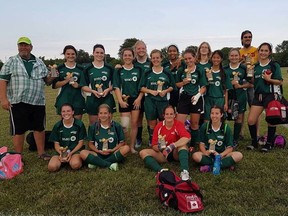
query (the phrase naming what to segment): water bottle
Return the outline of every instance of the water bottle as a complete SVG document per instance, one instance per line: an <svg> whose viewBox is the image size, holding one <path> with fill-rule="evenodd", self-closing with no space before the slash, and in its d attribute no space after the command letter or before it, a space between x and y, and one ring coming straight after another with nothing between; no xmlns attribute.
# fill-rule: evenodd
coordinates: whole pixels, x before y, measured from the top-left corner
<svg viewBox="0 0 288 216"><path fill-rule="evenodd" d="M219 154L217 155L215 155L215 157L213 167L213 174L216 175L220 175L220 170L221 166L220 162L221 164L221 155Z"/></svg>

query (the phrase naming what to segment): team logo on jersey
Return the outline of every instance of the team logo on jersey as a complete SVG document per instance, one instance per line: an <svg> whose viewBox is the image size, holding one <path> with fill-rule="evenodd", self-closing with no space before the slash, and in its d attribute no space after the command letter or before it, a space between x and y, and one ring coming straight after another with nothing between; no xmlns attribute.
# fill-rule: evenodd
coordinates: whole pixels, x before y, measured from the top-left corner
<svg viewBox="0 0 288 216"><path fill-rule="evenodd" d="M76 139L76 136L71 136L71 140L73 143Z"/></svg>
<svg viewBox="0 0 288 216"><path fill-rule="evenodd" d="M106 76L102 76L102 80L105 81L107 80L107 77Z"/></svg>
<svg viewBox="0 0 288 216"><path fill-rule="evenodd" d="M115 138L112 137L108 138L108 142L111 143L115 142L114 141L114 139Z"/></svg>
<svg viewBox="0 0 288 216"><path fill-rule="evenodd" d="M75 77L74 75L73 80L75 83L78 79L78 77L76 76Z"/></svg>
<svg viewBox="0 0 288 216"><path fill-rule="evenodd" d="M220 86L221 82L220 84L220 81L216 81L215 84L215 86Z"/></svg>
<svg viewBox="0 0 288 216"><path fill-rule="evenodd" d="M195 78L194 80L193 78L191 81L192 84L195 84L196 82Z"/></svg>
<svg viewBox="0 0 288 216"><path fill-rule="evenodd" d="M137 81L137 77L135 76L131 79L135 82Z"/></svg>
<svg viewBox="0 0 288 216"><path fill-rule="evenodd" d="M216 145L218 146L222 146L223 145L223 141L218 141Z"/></svg>

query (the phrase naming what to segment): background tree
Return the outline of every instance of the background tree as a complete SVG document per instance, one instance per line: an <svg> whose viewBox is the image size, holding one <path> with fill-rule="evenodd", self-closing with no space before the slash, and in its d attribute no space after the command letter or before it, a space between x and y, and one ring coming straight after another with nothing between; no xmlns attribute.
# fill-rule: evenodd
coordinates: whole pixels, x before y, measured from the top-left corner
<svg viewBox="0 0 288 216"><path fill-rule="evenodd" d="M189 47L188 45L185 49L185 50L182 51L181 54L185 53L183 52L188 49L190 49L195 51L195 53L196 53L198 49L198 46L191 45Z"/></svg>
<svg viewBox="0 0 288 216"><path fill-rule="evenodd" d="M274 53L273 55L273 59L277 61L280 65L281 67L285 67L288 66L288 40L284 40L282 43L282 44L277 45L275 49L276 51L275 55Z"/></svg>
<svg viewBox="0 0 288 216"><path fill-rule="evenodd" d="M118 57L121 58L121 52L123 48L132 48L136 42L136 41L140 40L136 38L127 38L129 39L125 39L124 43L121 45L120 46L118 53Z"/></svg>
<svg viewBox="0 0 288 216"><path fill-rule="evenodd" d="M229 62L228 58L229 52L232 48L233 47L225 47L221 49L221 51L223 54L223 60L222 65L224 66L228 64Z"/></svg>
<svg viewBox="0 0 288 216"><path fill-rule="evenodd" d="M90 58L89 53L81 49L80 48L77 52L76 62L79 64L86 64L91 62L91 56Z"/></svg>
<svg viewBox="0 0 288 216"><path fill-rule="evenodd" d="M162 59L163 62L168 61L168 53L167 49L168 51L168 46L165 47L160 50L162 54L163 60Z"/></svg>
<svg viewBox="0 0 288 216"><path fill-rule="evenodd" d="M0 60L0 71L4 63Z"/></svg>

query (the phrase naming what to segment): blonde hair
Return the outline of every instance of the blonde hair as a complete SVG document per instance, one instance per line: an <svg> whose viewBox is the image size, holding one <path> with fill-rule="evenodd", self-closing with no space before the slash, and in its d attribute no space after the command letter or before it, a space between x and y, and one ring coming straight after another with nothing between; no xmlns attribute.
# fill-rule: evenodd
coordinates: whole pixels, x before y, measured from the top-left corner
<svg viewBox="0 0 288 216"><path fill-rule="evenodd" d="M198 64L201 60L201 55L200 50L202 46L202 45L206 44L208 47L208 61L211 57L212 53L211 47L209 43L204 41L205 42L202 42L199 46L197 50L196 56L196 60Z"/></svg>

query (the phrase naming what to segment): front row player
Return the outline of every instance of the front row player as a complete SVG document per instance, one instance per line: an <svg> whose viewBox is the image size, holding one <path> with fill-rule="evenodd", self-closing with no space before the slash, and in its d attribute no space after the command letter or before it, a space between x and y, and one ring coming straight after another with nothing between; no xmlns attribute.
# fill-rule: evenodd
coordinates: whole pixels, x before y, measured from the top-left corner
<svg viewBox="0 0 288 216"><path fill-rule="evenodd" d="M199 147L200 151L196 152L192 155L193 160L201 165L200 170L202 172L207 172L212 171L212 167L214 163L215 155L221 155L221 159L220 166L221 169L226 168L234 168L234 164L242 160L243 156L241 152L233 151L234 150L232 133L230 127L224 123L224 112L223 108L217 105L213 105L211 109L210 116L210 121L203 123L200 129L200 142Z"/></svg>
<svg viewBox="0 0 288 216"><path fill-rule="evenodd" d="M181 175L182 180L186 180L190 179L189 172L188 157L188 149L187 145L190 140L190 134L185 128L184 124L174 118L176 114L174 109L170 104L163 110L164 116L164 121L159 122L156 126L153 133L152 142L152 148L140 150L140 155L141 159L143 159L146 166L156 172L161 172L162 168L159 163L170 162L175 160L180 161Z"/></svg>
<svg viewBox="0 0 288 216"><path fill-rule="evenodd" d="M112 120L112 115L111 108L106 104L100 104L98 112L98 117L99 121L89 126L88 133L88 145L91 150L83 150L79 153L84 162L87 163L89 168L95 168L96 166L104 168L110 168L111 170L118 171L118 163L116 162L121 162L127 155L130 151L129 145L125 145L124 138L124 133L122 128L120 124Z"/></svg>

